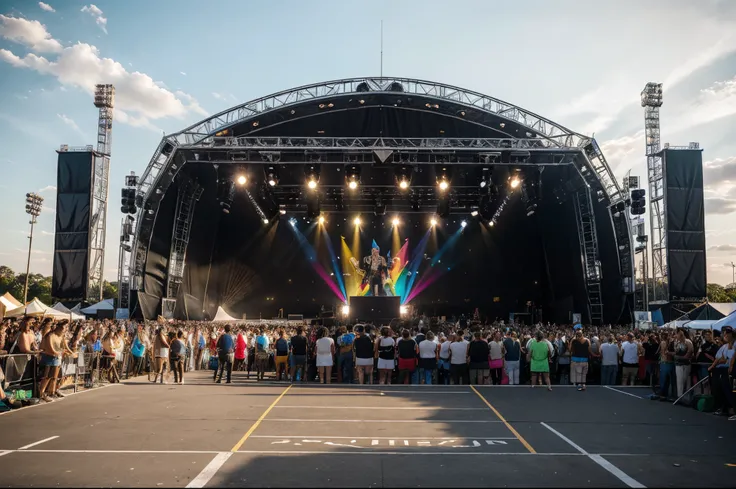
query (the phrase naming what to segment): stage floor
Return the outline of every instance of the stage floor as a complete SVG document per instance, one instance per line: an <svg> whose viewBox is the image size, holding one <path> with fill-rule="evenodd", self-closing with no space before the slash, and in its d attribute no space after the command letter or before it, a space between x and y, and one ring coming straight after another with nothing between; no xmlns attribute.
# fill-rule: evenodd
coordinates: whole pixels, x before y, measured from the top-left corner
<svg viewBox="0 0 736 489"><path fill-rule="evenodd" d="M298 385L244 382L244 373L235 373L234 384L213 385L210 372L189 373L185 386L153 385L139 380L74 395L52 403L0 415L0 486L286 487L419 487L543 486L548 487L733 487L736 474L736 423L682 407L646 400L648 389L589 387L585 393L564 386L552 390L526 387Z"/></svg>

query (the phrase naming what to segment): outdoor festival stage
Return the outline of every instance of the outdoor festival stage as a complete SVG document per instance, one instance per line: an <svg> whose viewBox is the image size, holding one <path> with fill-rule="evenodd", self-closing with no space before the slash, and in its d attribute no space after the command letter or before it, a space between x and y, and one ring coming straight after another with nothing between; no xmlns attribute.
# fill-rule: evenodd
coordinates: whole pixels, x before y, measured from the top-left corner
<svg viewBox="0 0 736 489"><path fill-rule="evenodd" d="M736 442L736 424L689 409L643 399L649 392L647 388L593 387L582 393L568 387L555 387L552 392L528 387L296 385L246 382L243 373L234 373L233 385L212 385L211 372L188 373L186 386L156 385L134 381L72 396L53 403L0 415L0 431L6 434L0 444L0 485L8 486L283 487L391 487L532 486L571 487L733 487L736 462L732 452Z"/></svg>

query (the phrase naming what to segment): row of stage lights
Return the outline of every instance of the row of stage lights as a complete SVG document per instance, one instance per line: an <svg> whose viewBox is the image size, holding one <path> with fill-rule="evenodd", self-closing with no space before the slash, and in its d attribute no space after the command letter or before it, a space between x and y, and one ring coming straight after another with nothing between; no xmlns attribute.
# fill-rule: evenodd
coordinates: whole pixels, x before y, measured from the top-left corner
<svg viewBox="0 0 736 489"><path fill-rule="evenodd" d="M440 223L439 218L433 217L429 220L430 227L437 227ZM393 227L399 227L402 223L398 216L392 219L391 223ZM320 215L317 220L318 225L326 225L327 221L325 215ZM362 224L360 217L355 217L352 221L355 227L360 227ZM298 220L292 216L288 222L294 227L296 227ZM461 228L466 228L468 224L468 220L462 220L460 223ZM495 226L495 222L492 220L487 223L491 227ZM470 213L475 218L478 214L477 210ZM270 221L264 219L264 224L268 224Z"/></svg>

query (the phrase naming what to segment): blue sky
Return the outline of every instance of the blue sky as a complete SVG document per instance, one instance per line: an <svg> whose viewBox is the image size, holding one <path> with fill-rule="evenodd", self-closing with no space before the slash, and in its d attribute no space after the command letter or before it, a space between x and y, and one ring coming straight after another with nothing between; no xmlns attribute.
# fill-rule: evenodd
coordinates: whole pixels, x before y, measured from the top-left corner
<svg viewBox="0 0 736 489"><path fill-rule="evenodd" d="M344 77L374 76L379 73L380 20L384 20L384 74L446 82L485 93L549 118L584 134L595 134L618 177L629 171L645 177L643 113L638 96L646 81L665 83L665 101L662 110L662 140L676 145L698 140L705 149L709 282L731 283L730 261L736 260L736 45L736 2L729 0L685 0L591 2L584 0L505 2L487 0L443 2L431 0L417 1L220 1L208 7L189 1L99 1L94 4L65 0L43 2L0 0L0 206L3 210L0 261L19 271L25 268L28 223L23 210L26 191L41 191L47 200L34 240L32 271L51 274L53 244L56 150L60 144L83 145L94 142L97 116L90 92L95 83L115 83L117 96L112 148L112 165L105 277L115 279L120 217L118 201L123 178L131 169L141 174L163 133L171 133L228 107L289 87Z"/></svg>

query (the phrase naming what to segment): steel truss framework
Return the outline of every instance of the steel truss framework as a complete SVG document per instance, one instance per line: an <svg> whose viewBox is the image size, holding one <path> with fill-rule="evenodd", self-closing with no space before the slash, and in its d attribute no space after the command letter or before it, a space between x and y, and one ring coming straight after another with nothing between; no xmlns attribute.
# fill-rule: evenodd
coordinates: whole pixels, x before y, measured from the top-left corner
<svg viewBox="0 0 736 489"><path fill-rule="evenodd" d="M197 183L187 178L187 181L181 183L178 194L172 234L172 241L169 259L167 293L167 297L175 300L177 296L179 287L183 279L186 251L188 245L192 220L196 203L202 194L203 188Z"/></svg>
<svg viewBox="0 0 736 489"><path fill-rule="evenodd" d="M327 148L334 148L336 152L357 147L369 153L384 154L387 150L399 153L452 151L456 154L473 154L481 164L480 156L484 151L509 150L523 150L534 154L547 153L547 164L553 164L553 155L583 155L582 164L592 170L600 187L610 205L624 201L625 197L596 141L521 108L486 95L456 87L433 82L403 78L374 77L338 80L290 89L237 106L213 116L178 133L164 136L139 181L138 192L143 204L138 213L133 254L130 263L133 290L141 287L146 256L158 206L178 171L188 161L212 161L212 157L232 160L233 152L246 152L245 161L249 161L248 151L257 152L259 162L267 161L269 151L279 151L284 138L269 147L263 144L268 138L231 138L223 137L230 128L251 122L269 112L312 102L316 103L340 97L358 96L367 93L396 93L411 94L444 102L493 115L497 120L519 125L526 129L526 138L492 139L485 140L454 138L424 139L407 141L391 146L393 140L369 138L301 138L307 141L299 145L291 145L283 151L314 151L316 143L321 151L330 152ZM631 251L631 234L628 225L621 230L615 225L617 245ZM629 259L630 273L622 269L624 276L633 276L633 261ZM580 164L581 156L572 156ZM286 162L279 154L281 165Z"/></svg>
<svg viewBox="0 0 736 489"><path fill-rule="evenodd" d="M575 193L575 206L582 261L588 296L588 316L593 324L600 325L603 319L603 305L601 285L602 276L595 217L590 187L584 186Z"/></svg>

